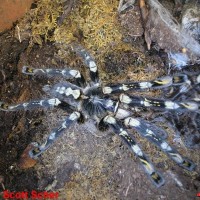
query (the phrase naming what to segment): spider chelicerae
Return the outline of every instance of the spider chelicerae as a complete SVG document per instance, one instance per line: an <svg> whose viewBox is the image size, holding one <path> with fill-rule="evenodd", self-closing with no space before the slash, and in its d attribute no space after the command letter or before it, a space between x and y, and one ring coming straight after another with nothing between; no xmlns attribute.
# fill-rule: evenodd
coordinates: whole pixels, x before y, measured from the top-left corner
<svg viewBox="0 0 200 200"><path fill-rule="evenodd" d="M74 44L73 49L84 61L90 72L90 82L88 83L79 71L67 68L63 69L37 69L25 66L23 67L22 71L24 74L36 76L61 76L67 79L67 81L58 83L52 86L48 85L44 86L43 90L53 97L49 99L37 100L32 101L15 105L9 105L0 101L0 110L5 111L14 111L26 109L41 108L48 108L56 106L62 109L72 110L72 112L59 127L50 133L46 141L40 145L37 143L32 143L32 147L27 153L31 159L36 159L54 143L59 136L75 122L83 122L88 119L92 119L97 123L100 130L105 131L110 127L128 146L133 153L138 157L145 171L154 185L158 187L162 186L165 181L161 174L155 168L149 159L136 142L133 136L129 133L128 129L133 128L142 136L154 144L159 148L181 167L188 170L194 170L195 164L188 159L181 156L176 149L171 146L166 140L167 134L163 129L147 121L140 118L134 118L132 108L137 107L157 108L172 111L178 111L199 112L200 108L199 99L195 98L185 101L166 100L149 98L127 95L128 92L139 90L158 89L173 87L179 88L179 94L187 92L192 85L200 85L200 75L198 74L192 77L186 74L178 74L171 76L166 76L150 81L122 83L105 85L100 82L96 63L90 54L80 45ZM75 84L69 83L70 78L74 80ZM118 100L112 97L120 94Z"/></svg>

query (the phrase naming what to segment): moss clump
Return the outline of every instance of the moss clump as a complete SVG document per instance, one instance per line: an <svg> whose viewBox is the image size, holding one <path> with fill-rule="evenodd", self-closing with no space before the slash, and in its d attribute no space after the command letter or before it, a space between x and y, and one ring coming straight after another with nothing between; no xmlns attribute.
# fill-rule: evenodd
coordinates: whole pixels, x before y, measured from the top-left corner
<svg viewBox="0 0 200 200"><path fill-rule="evenodd" d="M117 13L118 1L108 0L101 1L97 0L80 0L75 7L67 17L64 21L60 27L57 21L62 14L64 10L63 0L38 0L37 3L36 8L32 9L25 17L18 26L21 34L28 29L33 43L42 44L43 39L55 42L60 43L68 44L75 41L80 43L81 42L85 47L94 51L99 50L104 50L121 43L122 34L120 32L120 25L118 21Z"/></svg>
<svg viewBox="0 0 200 200"><path fill-rule="evenodd" d="M53 0L55 1L49 0L39 0L37 4L37 8L33 10L33 19L31 23L32 29L32 35L36 42L40 44L41 44L41 36L44 36L45 41L49 40L52 41L55 39L51 36L51 31L55 28L57 27L57 20L63 10L61 1L59 0Z"/></svg>
<svg viewBox="0 0 200 200"><path fill-rule="evenodd" d="M81 0L80 3L63 24L61 27L57 27L54 33L55 39L56 42L69 43L75 40L80 42L80 38L77 36L78 32L82 34L81 42L89 49L96 51L96 50L108 48L113 45L120 43L122 36L120 32L120 27L117 18L117 11L118 1L108 0L101 1L97 0L91 0L89 1L85 0Z"/></svg>
<svg viewBox="0 0 200 200"><path fill-rule="evenodd" d="M43 41L43 40L47 41L54 41L53 32L53 31L57 26L57 20L63 11L62 1L60 0L53 0L55 1L49 0L38 0L37 3L36 8L30 10L20 22L17 26L16 33L15 33L17 38L21 41L28 39L30 39L30 44L34 44L35 43L41 45L42 45Z"/></svg>

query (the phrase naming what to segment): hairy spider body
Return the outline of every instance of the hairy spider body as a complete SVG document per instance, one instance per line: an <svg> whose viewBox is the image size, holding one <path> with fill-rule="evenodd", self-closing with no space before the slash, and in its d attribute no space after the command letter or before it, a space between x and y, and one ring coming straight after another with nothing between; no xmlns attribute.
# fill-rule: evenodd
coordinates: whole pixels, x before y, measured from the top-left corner
<svg viewBox="0 0 200 200"><path fill-rule="evenodd" d="M47 150L56 139L62 134L64 130L68 128L77 121L83 121L91 118L97 123L100 130L105 130L110 127L111 127L118 136L127 144L130 149L138 158L153 184L159 187L165 183L164 179L158 171L154 167L148 157L144 154L142 150L136 142L133 136L128 132L127 128L134 128L143 137L144 137L153 143L165 153L180 166L188 170L192 170L195 168L195 164L191 161L181 156L176 149L172 147L166 142L167 134L164 130L140 118L134 118L132 110L124 109L123 104L130 107L142 107L164 109L171 111L186 111L199 112L200 108L199 99L192 99L189 101L181 101L165 100L141 97L126 95L125 93L129 91L151 89L162 89L170 86L179 87L179 94L184 93L191 87L191 81L189 76L185 74L181 74L159 78L153 81L135 82L103 86L100 82L99 79L97 67L94 60L85 49L78 45L74 45L73 48L78 55L82 57L86 65L89 69L90 73L91 82L88 84L79 71L68 69L35 69L30 67L24 66L22 70L23 74L38 76L43 75L52 77L57 76L62 76L67 79L75 79L76 83L64 82L58 83L52 86L47 85L42 89L52 97L51 99L37 100L25 103L14 105L8 105L0 101L0 110L7 111L12 111L42 107L40 108L46 107L47 108L57 106L61 108L69 107L73 111L59 127L50 133L46 141L40 145L33 142L32 149L28 151L28 156L32 159L37 159L43 152ZM199 85L200 83L200 76L198 73L193 79L194 84ZM118 100L112 98L112 94L117 94L121 93Z"/></svg>

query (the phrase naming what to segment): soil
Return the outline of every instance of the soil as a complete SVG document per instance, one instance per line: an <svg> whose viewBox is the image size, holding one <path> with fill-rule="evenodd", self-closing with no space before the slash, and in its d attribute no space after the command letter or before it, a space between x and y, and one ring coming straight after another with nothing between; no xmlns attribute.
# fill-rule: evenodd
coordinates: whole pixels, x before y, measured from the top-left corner
<svg viewBox="0 0 200 200"><path fill-rule="evenodd" d="M59 199L121 199L132 200L149 199L180 199L184 200L195 199L196 194L200 191L200 176L199 149L188 149L183 145L173 142L174 134L172 129L165 124L166 129L170 132L169 139L172 144L185 156L192 160L198 165L194 172L188 172L177 166L162 153L147 142L139 137L134 131L136 138L157 168L163 175L166 181L165 185L158 189L151 183L139 164L138 160L131 154L129 150L111 130L104 132L98 131L93 121L90 120L84 124L76 124L68 130L57 140L53 146L40 157L34 167L23 169L19 167L19 161L23 152L30 143L36 141L40 143L44 141L50 131L61 123L69 113L65 111L57 109L50 110L35 110L12 112L6 112L0 111L0 179L1 199L3 199L3 191L6 190L18 192L21 191L55 191L59 192ZM35 45L29 50L27 41L21 43L13 37L13 32L12 30L0 35L0 42L1 46L0 55L0 63L1 68L0 73L0 100L12 104L28 101L32 99L38 99L47 97L41 88L47 84L52 84L59 80L48 79L41 77L32 77L26 76L21 73L22 66L27 65L34 67L58 67L63 66L64 61L57 57L58 50L53 43L46 42L41 46ZM129 78L133 76L129 72L130 68L126 67L130 61L133 55L129 52L122 53L117 52L105 57L105 62L108 67L106 72L112 80L121 80L129 73ZM145 68L146 72L153 75L162 74L164 70L159 67L160 57L153 53L146 56L146 63L155 61L158 63L152 68ZM131 69L133 74L145 73L136 66L135 69ZM112 67L118 64L118 71L112 75ZM105 73L104 68L100 68L100 76ZM145 116L146 114L137 113L136 115ZM120 56L119 62L117 61L116 56ZM105 78L105 81L110 81Z"/></svg>

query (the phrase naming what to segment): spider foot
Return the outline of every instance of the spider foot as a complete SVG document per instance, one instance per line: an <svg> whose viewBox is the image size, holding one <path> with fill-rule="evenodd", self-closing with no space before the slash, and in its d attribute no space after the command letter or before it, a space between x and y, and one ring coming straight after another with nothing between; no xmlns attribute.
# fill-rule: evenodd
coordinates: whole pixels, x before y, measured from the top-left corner
<svg viewBox="0 0 200 200"><path fill-rule="evenodd" d="M29 153L28 151L30 158L37 160L36 159L47 149L42 148L42 144L40 147L39 144L36 142L32 142L34 143L31 143L33 147L34 148L30 149Z"/></svg>
<svg viewBox="0 0 200 200"><path fill-rule="evenodd" d="M150 174L150 179L155 186L159 188L161 186L165 184L165 181L160 173L156 172L152 172L154 173Z"/></svg>
<svg viewBox="0 0 200 200"><path fill-rule="evenodd" d="M5 111L9 111L9 105L3 102L0 102L0 110Z"/></svg>

